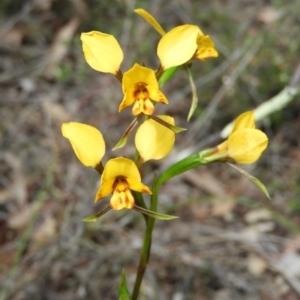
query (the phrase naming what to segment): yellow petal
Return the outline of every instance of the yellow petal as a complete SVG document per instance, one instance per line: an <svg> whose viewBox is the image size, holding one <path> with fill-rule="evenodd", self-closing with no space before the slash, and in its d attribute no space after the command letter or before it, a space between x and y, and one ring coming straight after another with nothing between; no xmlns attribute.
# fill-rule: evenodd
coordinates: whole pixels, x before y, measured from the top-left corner
<svg viewBox="0 0 300 300"><path fill-rule="evenodd" d="M238 130L231 135L228 139L228 154L230 158L241 164L250 164L256 161L260 157L262 153L266 148L268 143L268 139L266 135L261 131L257 129L250 129L246 129Z"/></svg>
<svg viewBox="0 0 300 300"><path fill-rule="evenodd" d="M240 115L239 116L236 120L235 122L232 130L231 133L232 134L238 130L248 128L254 129L255 127L255 116L253 112L254 111L248 111Z"/></svg>
<svg viewBox="0 0 300 300"><path fill-rule="evenodd" d="M227 152L228 148L228 142L226 139L225 141L218 145L217 148L218 151L216 152L219 154Z"/></svg>
<svg viewBox="0 0 300 300"><path fill-rule="evenodd" d="M196 55L195 53L194 58L205 60L206 58L217 57L218 57L218 53L214 47L214 44L209 36L199 36L198 39L197 43L198 45Z"/></svg>
<svg viewBox="0 0 300 300"><path fill-rule="evenodd" d="M135 90L134 87L129 87L124 94L124 97L122 101L119 106L119 112L120 112L124 109L132 104L135 100L134 94Z"/></svg>
<svg viewBox="0 0 300 300"><path fill-rule="evenodd" d="M158 84L157 80L155 76L155 72L151 69L141 66L140 65L136 63L131 69L124 73L122 83L122 88L124 95L128 88L133 88L136 84L141 82L147 84L145 85L150 85L158 89Z"/></svg>
<svg viewBox="0 0 300 300"><path fill-rule="evenodd" d="M81 34L81 38L82 42L84 55L87 62L92 68L98 71L106 73L111 73L116 75L120 68L123 58L123 52L119 44L115 38L111 35L110 35L95 31L90 32Z"/></svg>
<svg viewBox="0 0 300 300"><path fill-rule="evenodd" d="M143 9L135 9L134 12L135 12L144 18L157 32L163 36L165 33L165 32L161 26L152 15L151 15L146 11Z"/></svg>
<svg viewBox="0 0 300 300"><path fill-rule="evenodd" d="M147 186L142 183L131 178L128 178L127 180L129 188L132 190L137 191L143 193L152 194L151 190Z"/></svg>
<svg viewBox="0 0 300 300"><path fill-rule="evenodd" d="M157 50L157 54L160 60L162 67L165 69L183 64L190 60L194 55L197 49L197 39L199 35L203 35L199 28L193 25L183 25L174 28L168 32L163 36L159 42Z"/></svg>
<svg viewBox="0 0 300 300"><path fill-rule="evenodd" d="M168 104L168 101L164 94L157 88L154 87L148 84L147 89L149 93L149 96L151 100L163 103Z"/></svg>
<svg viewBox="0 0 300 300"><path fill-rule="evenodd" d="M134 208L134 199L130 191L128 189L127 191L117 192L119 191L114 191L113 195L111 198L110 203L111 207L115 210L120 210L124 208L131 209L133 206Z"/></svg>
<svg viewBox="0 0 300 300"><path fill-rule="evenodd" d="M106 164L102 175L101 182L102 185L106 182L110 180L114 179L120 176L122 176L126 178L131 178L136 180L140 182L141 180L140 174L138 169L134 162L126 158L122 157L117 157L119 158L110 159Z"/></svg>
<svg viewBox="0 0 300 300"><path fill-rule="evenodd" d="M133 115L137 115L141 113L143 113L147 115L151 115L153 114L155 109L153 103L149 100L151 99L144 99L146 100L141 99L136 101L133 107L132 112Z"/></svg>
<svg viewBox="0 0 300 300"><path fill-rule="evenodd" d="M105 197L111 193L112 193L113 189L114 179L111 179L102 184L100 188L98 190L95 196L95 202L99 201L100 200Z"/></svg>
<svg viewBox="0 0 300 300"><path fill-rule="evenodd" d="M171 130L151 119L148 119L140 126L136 134L135 139L135 144L141 158L143 162L152 159L160 159L164 157L172 150L175 140L175 133ZM175 125L173 117L163 115L164 116L157 116L170 124Z"/></svg>
<svg viewBox="0 0 300 300"><path fill-rule="evenodd" d="M102 135L100 131L94 127L86 124L79 123L73 122L62 124L62 135L69 140L77 157L85 166L90 167L94 167L101 162L105 152L105 143Z"/></svg>

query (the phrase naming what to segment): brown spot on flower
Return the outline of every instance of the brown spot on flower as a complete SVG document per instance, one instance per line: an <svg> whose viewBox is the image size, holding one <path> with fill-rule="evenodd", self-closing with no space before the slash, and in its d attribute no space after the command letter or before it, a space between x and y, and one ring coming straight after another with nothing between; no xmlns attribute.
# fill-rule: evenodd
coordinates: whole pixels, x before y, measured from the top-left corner
<svg viewBox="0 0 300 300"><path fill-rule="evenodd" d="M128 183L125 177L121 176L120 176L115 179L113 186L113 195L110 201L111 207L116 210L119 210L124 208L131 209L134 205L134 199L129 189L128 184Z"/></svg>

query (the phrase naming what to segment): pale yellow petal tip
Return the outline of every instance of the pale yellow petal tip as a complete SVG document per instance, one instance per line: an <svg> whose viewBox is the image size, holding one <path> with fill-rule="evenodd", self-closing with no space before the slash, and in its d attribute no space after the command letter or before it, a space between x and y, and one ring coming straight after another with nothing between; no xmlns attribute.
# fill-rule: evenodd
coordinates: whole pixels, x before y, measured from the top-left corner
<svg viewBox="0 0 300 300"><path fill-rule="evenodd" d="M146 20L159 34L163 36L165 33L165 32L161 26L153 16L145 10L140 8L136 9L133 11L138 14Z"/></svg>
<svg viewBox="0 0 300 300"><path fill-rule="evenodd" d="M141 8L136 8L138 9L134 9L134 12L138 14L143 17L148 14L149 14L147 11Z"/></svg>
<svg viewBox="0 0 300 300"><path fill-rule="evenodd" d="M147 187L147 189L145 188L140 192L145 193L146 193L150 195L152 195L152 191Z"/></svg>
<svg viewBox="0 0 300 300"><path fill-rule="evenodd" d="M231 133L232 134L238 130L249 128L254 129L255 127L255 115L253 111L247 111L238 116L238 117L235 121L232 128Z"/></svg>
<svg viewBox="0 0 300 300"><path fill-rule="evenodd" d="M236 120L236 121L240 119L253 119L254 122L255 120L255 115L253 111L247 111L239 115L237 119Z"/></svg>
<svg viewBox="0 0 300 300"><path fill-rule="evenodd" d="M100 187L97 192L94 199L94 203L98 203L97 202L104 198L101 191L101 187Z"/></svg>

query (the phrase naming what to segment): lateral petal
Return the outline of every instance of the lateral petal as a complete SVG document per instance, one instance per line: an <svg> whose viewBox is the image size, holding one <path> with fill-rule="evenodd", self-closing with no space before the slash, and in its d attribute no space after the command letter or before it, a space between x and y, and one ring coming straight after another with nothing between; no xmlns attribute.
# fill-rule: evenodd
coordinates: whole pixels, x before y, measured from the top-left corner
<svg viewBox="0 0 300 300"><path fill-rule="evenodd" d="M218 57L218 53L216 49L214 48L214 44L210 37L208 36L203 36L199 35L197 43L198 45L196 53L193 57L202 60L206 60L204 59L209 58Z"/></svg>
<svg viewBox="0 0 300 300"><path fill-rule="evenodd" d="M132 178L128 178L127 180L129 188L132 190L137 191L143 193L152 194L151 190L145 185L142 183Z"/></svg>
<svg viewBox="0 0 300 300"><path fill-rule="evenodd" d="M112 179L103 183L99 189L98 190L95 196L95 202L97 202L108 195L112 193L113 189L114 180Z"/></svg>

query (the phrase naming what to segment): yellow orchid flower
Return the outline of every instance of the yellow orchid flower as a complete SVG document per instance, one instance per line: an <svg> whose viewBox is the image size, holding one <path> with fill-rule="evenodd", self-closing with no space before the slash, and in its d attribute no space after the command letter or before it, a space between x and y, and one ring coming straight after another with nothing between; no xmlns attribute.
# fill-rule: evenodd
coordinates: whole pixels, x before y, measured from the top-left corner
<svg viewBox="0 0 300 300"><path fill-rule="evenodd" d="M204 60L211 57L217 57L218 53L214 47L214 44L211 39L207 34L206 37L198 27L194 25L189 25L187 24L185 25L178 26L172 29L163 36L159 42L157 49L157 54L160 60L162 66L164 70L173 67L181 65L185 63L194 58Z"/></svg>
<svg viewBox="0 0 300 300"><path fill-rule="evenodd" d="M173 147L175 140L175 134L172 130L152 119L148 119L141 125L137 131L135 138L135 144L140 156L138 164L140 164L152 159L158 160L164 157L169 154ZM174 118L164 115L156 116L172 125L175 125Z"/></svg>
<svg viewBox="0 0 300 300"><path fill-rule="evenodd" d="M110 202L112 209L119 210L123 208L127 208L129 209L134 207L134 199L129 189L144 193L151 194L150 189L145 185L141 183L141 177L138 169L134 162L124 157L117 157L119 158L110 159L104 167L101 179L101 186L97 192L95 199L95 203L109 194L113 193ZM97 168L101 161L105 153L105 143L100 131L94 127L86 124L71 122L62 124L62 133L70 142L77 157L85 166Z"/></svg>
<svg viewBox="0 0 300 300"><path fill-rule="evenodd" d="M216 147L216 151L204 158L209 161L217 160L221 160L230 158L241 164L250 164L258 160L262 153L266 148L268 144L268 139L266 135L261 131L255 128L255 115L251 110L240 115L235 122L232 130L227 140L222 143Z"/></svg>
<svg viewBox="0 0 300 300"><path fill-rule="evenodd" d="M111 35L95 31L92 31L87 33L82 33L81 36L82 43L84 55L87 62L92 68L98 71L106 73L111 73L117 76L120 72L120 66L123 60L123 52L119 44L115 38Z"/></svg>
<svg viewBox="0 0 300 300"><path fill-rule="evenodd" d="M105 142L101 133L99 130L92 126L85 124L73 122L62 124L62 135L69 140L77 157L81 162L83 164L88 167L92 167L96 168L100 163L105 153Z"/></svg>
<svg viewBox="0 0 300 300"><path fill-rule="evenodd" d="M110 200L110 204L113 209L118 210L125 208L130 209L134 207L134 199L129 189L136 191L149 194L152 194L149 188L145 185L141 183L141 179L140 174L137 167L134 162L126 158L122 157L111 159L106 163L101 179L101 186L98 191L95 198L95 203L113 192L113 194Z"/></svg>
<svg viewBox="0 0 300 300"><path fill-rule="evenodd" d="M160 57L161 64L164 70L169 69L167 68L178 66L183 64L194 58L197 59L204 60L211 57L217 57L218 53L214 47L214 44L209 36L203 34L199 27L187 24L176 27L166 33L153 16L143 9L136 9L134 11L145 19L162 37L158 45L157 52L159 59Z"/></svg>
<svg viewBox="0 0 300 300"><path fill-rule="evenodd" d="M131 69L124 73L122 83L122 89L124 94L124 98L119 107L119 112L121 111L135 102L132 110L132 114L135 115L142 113L149 115L153 114L154 110L154 106L151 101L161 102L167 104L168 101L164 94L159 90L159 86L153 70L139 65L140 64L135 64Z"/></svg>

